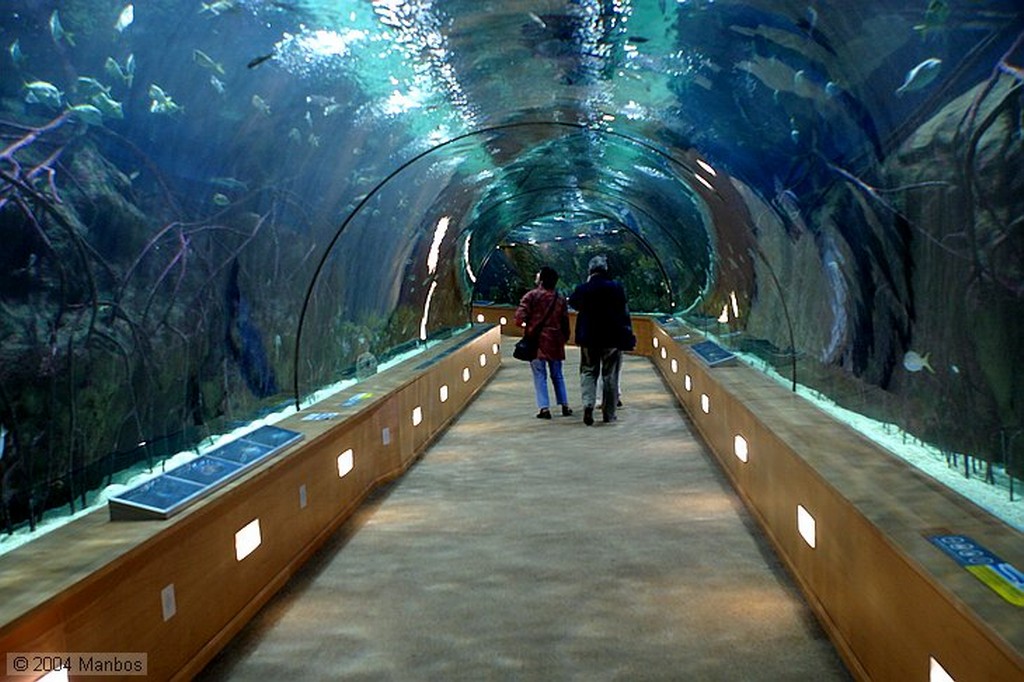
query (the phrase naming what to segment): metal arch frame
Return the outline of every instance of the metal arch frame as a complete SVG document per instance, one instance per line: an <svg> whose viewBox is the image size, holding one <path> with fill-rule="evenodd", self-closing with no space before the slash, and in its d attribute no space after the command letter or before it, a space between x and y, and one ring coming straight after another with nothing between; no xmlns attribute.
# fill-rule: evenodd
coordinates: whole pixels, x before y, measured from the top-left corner
<svg viewBox="0 0 1024 682"><path fill-rule="evenodd" d="M302 333L305 319L316 284L334 247L353 219L371 199L389 182L411 165L441 149L466 139L491 133L530 127L562 128L583 132L590 132L620 138L652 152L696 176L695 169L665 151L645 141L607 127L586 123L547 120L549 121L525 121L489 126L458 135L418 153L400 164L371 189L349 213L342 222L324 251L315 269L304 297L297 324L293 358L293 389L296 409L301 409L301 399L299 387L299 374ZM716 190L711 190L720 197Z"/></svg>
<svg viewBox="0 0 1024 682"><path fill-rule="evenodd" d="M577 185L570 186L566 185L531 189L507 197L491 206L476 217L473 222L478 221L507 202L526 195L562 189L582 190L586 192L612 198L628 206L640 214L648 218L652 224L660 228L661 233L681 252L686 251L671 231L661 227L661 223L652 216L650 212L627 198L623 198L606 191ZM651 251L655 256L664 275L667 271L662 261L655 250L651 247ZM631 231L641 240L649 246L650 242L638 233ZM479 266L484 267L487 259ZM630 229L627 225L622 226L626 229Z"/></svg>
<svg viewBox="0 0 1024 682"><path fill-rule="evenodd" d="M646 239L616 218L603 212L587 209L579 209L571 212L605 219L622 228L633 236L641 244L645 247L646 251L652 255L657 263L671 300L675 298L672 284L662 261ZM526 220L534 220L553 215L561 215L564 211L548 211L528 216ZM481 272L485 270L493 254L493 250L483 259L479 267ZM522 224L505 229L500 236L502 241L511 232L522 225ZM475 298L476 284L475 280L471 292L470 303Z"/></svg>

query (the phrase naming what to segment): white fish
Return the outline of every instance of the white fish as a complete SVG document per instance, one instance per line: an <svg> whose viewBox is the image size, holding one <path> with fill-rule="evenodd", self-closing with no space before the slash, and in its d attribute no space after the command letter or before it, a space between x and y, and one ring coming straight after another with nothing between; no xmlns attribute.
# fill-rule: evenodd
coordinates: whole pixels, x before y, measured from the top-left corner
<svg viewBox="0 0 1024 682"><path fill-rule="evenodd" d="M73 34L66 32L62 25L59 16L58 11L54 10L49 20L49 26L52 37L55 43L59 43L62 39L72 46L75 46Z"/></svg>
<svg viewBox="0 0 1024 682"><path fill-rule="evenodd" d="M90 125L102 125L103 113L96 107L89 104L81 104L69 108L68 111L75 119Z"/></svg>
<svg viewBox="0 0 1024 682"><path fill-rule="evenodd" d="M119 15L114 27L118 32L122 32L134 22L134 8L133 4L129 3L124 7Z"/></svg>
<svg viewBox="0 0 1024 682"><path fill-rule="evenodd" d="M122 103L114 100L105 92L101 92L93 95L90 99L91 104L93 105L105 115L112 118L123 119L123 107Z"/></svg>
<svg viewBox="0 0 1024 682"><path fill-rule="evenodd" d="M254 107L264 115L270 116L271 112L269 105L258 95L254 94L251 99L251 102Z"/></svg>
<svg viewBox="0 0 1024 682"><path fill-rule="evenodd" d="M78 77L77 82L77 90L80 95L84 97L90 97L94 95L102 93L106 94L110 94L110 88L104 85L94 78L90 77Z"/></svg>
<svg viewBox="0 0 1024 682"><path fill-rule="evenodd" d="M157 84L151 84L148 93L151 99L150 112L160 114L173 114L184 109L173 101L172 97L165 92Z"/></svg>
<svg viewBox="0 0 1024 682"><path fill-rule="evenodd" d="M13 63L16 68L19 68L25 59L21 50L20 43L17 38L9 47L9 53Z"/></svg>
<svg viewBox="0 0 1024 682"><path fill-rule="evenodd" d="M202 7L199 12L200 13L208 12L215 16L217 16L234 8L235 4L233 0L216 0L215 2L209 3L203 2L201 3Z"/></svg>
<svg viewBox="0 0 1024 682"><path fill-rule="evenodd" d="M24 101L31 104L38 103L54 109L61 109L63 98L63 93L54 85L48 82L42 81L35 81L24 86L28 91Z"/></svg>
<svg viewBox="0 0 1024 682"><path fill-rule="evenodd" d="M912 350L905 353L903 360L903 365L909 372L918 372L925 369L934 374L934 369L931 367L929 359L930 354L927 353L923 356Z"/></svg>
<svg viewBox="0 0 1024 682"><path fill-rule="evenodd" d="M193 61L198 65L202 67L213 71L222 76L225 75L225 71L222 65L218 63L200 49L193 49Z"/></svg>
<svg viewBox="0 0 1024 682"><path fill-rule="evenodd" d="M930 58L923 61L908 72L903 83L895 92L898 96L907 92L916 91L922 89L931 83L937 77L942 64L942 60L937 58Z"/></svg>
<svg viewBox="0 0 1024 682"><path fill-rule="evenodd" d="M226 88L225 83L219 79L216 75L210 75L210 83L213 87L218 93L224 95Z"/></svg>

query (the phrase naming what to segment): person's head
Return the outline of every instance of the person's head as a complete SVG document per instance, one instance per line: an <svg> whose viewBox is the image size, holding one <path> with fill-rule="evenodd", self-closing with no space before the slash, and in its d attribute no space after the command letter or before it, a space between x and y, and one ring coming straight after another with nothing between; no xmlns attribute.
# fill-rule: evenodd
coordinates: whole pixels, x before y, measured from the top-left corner
<svg viewBox="0 0 1024 682"><path fill-rule="evenodd" d="M553 290L558 282L559 276L557 272L552 268L548 266L543 266L537 274L537 281L544 289Z"/></svg>
<svg viewBox="0 0 1024 682"><path fill-rule="evenodd" d="M598 255L591 258L589 262L589 275L600 274L607 274L608 268L607 258L603 255Z"/></svg>

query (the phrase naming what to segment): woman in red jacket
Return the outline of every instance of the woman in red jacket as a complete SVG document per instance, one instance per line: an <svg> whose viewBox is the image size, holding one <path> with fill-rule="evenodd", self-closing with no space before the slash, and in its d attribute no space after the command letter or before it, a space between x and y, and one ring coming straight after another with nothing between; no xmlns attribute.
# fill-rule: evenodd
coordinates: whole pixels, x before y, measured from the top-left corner
<svg viewBox="0 0 1024 682"><path fill-rule="evenodd" d="M539 338L537 358L530 362L533 376L538 411L537 418L551 419L547 378L549 372L554 388L555 396L564 416L571 415L562 368L565 357L565 345L569 337L568 303L555 290L559 275L553 268L545 266L537 273L536 280L537 286L522 297L515 315L515 324L525 327L524 334L533 334Z"/></svg>

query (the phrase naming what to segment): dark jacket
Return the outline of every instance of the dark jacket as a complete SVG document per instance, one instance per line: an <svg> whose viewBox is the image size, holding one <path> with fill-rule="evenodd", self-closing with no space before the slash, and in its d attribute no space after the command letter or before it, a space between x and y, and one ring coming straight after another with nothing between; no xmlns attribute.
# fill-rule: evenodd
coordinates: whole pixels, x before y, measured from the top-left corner
<svg viewBox="0 0 1024 682"><path fill-rule="evenodd" d="M569 328L568 307L565 299L552 290L546 290L539 286L524 294L516 311L515 318L516 325L528 324L523 333L539 334L539 342L537 358L543 360L565 360L565 345L569 338ZM539 330L535 327L540 324L553 300L558 297L546 319L543 320L543 327Z"/></svg>
<svg viewBox="0 0 1024 682"><path fill-rule="evenodd" d="M624 288L620 283L610 278L604 273L599 272L593 274L587 281L577 287L569 298L569 305L578 312L576 323L575 339L577 346L602 349L613 348L632 350L635 344Z"/></svg>

